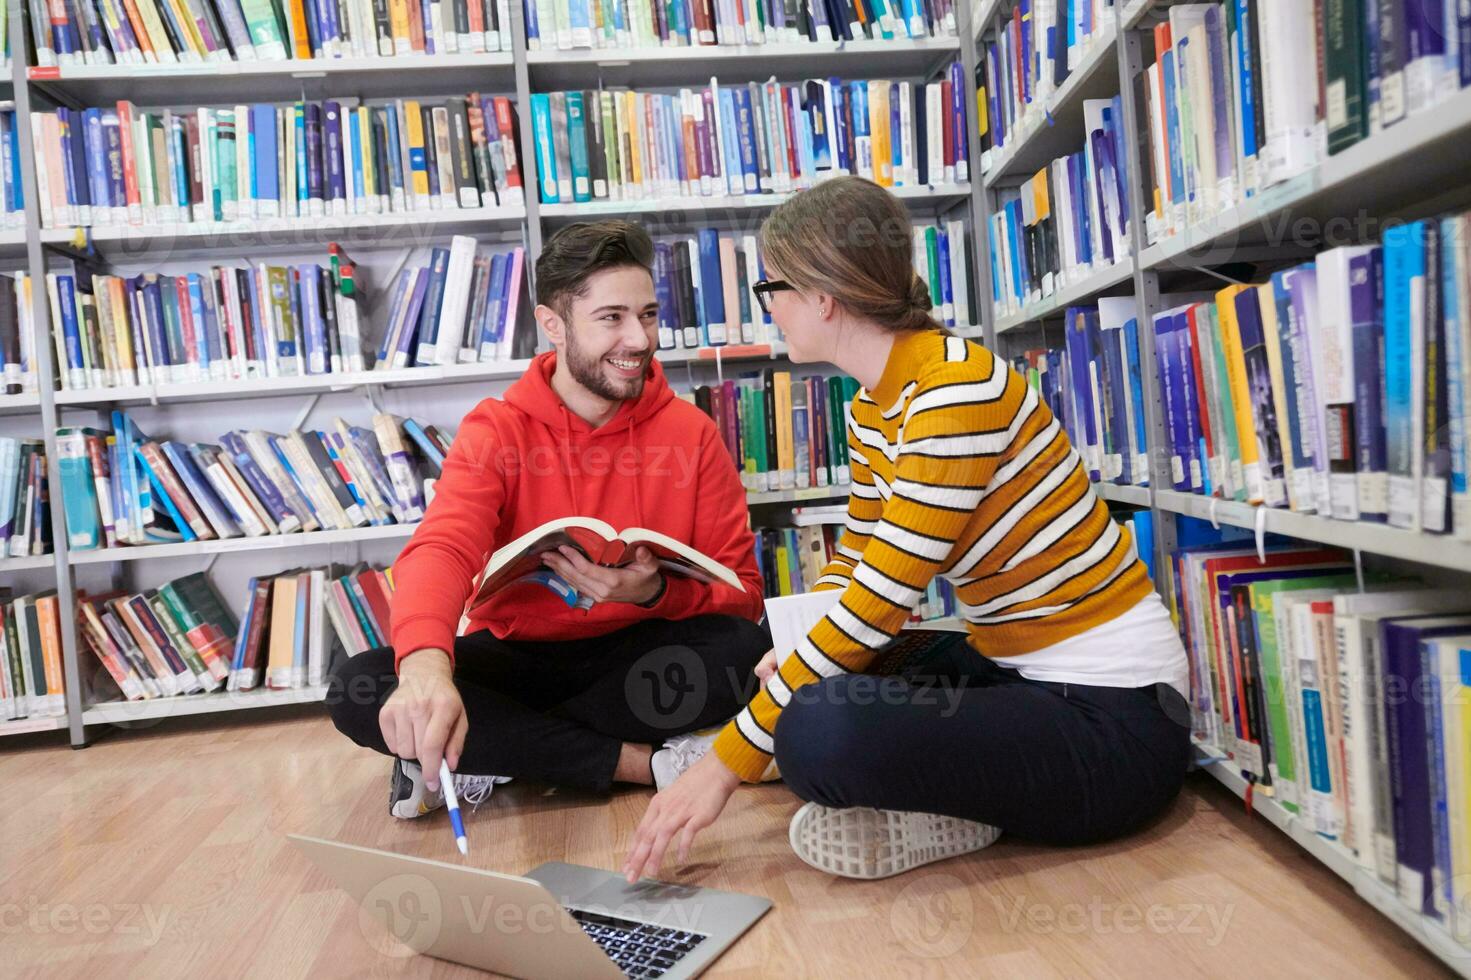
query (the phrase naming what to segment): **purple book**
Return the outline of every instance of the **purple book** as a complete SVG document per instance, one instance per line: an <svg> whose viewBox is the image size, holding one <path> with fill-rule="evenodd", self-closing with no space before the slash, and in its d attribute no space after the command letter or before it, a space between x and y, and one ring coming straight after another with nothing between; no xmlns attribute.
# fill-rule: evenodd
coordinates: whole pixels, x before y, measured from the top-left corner
<svg viewBox="0 0 1471 980"><path fill-rule="evenodd" d="M718 109L711 91L708 87L700 93L704 108L705 130L704 140L707 156L706 160L701 160L702 170L708 161L710 169L709 174L716 179L716 188L724 188L721 150L718 143L718 132L716 122Z"/></svg>
<svg viewBox="0 0 1471 980"><path fill-rule="evenodd" d="M1471 616L1441 616L1387 620L1380 624L1385 692L1401 692L1401 697L1387 696L1384 701L1385 728L1388 744L1395 852L1398 868L1397 880L1401 900L1428 915L1435 915L1433 892L1434 845L1432 838L1432 793L1427 742L1426 681L1421 668L1420 645L1422 640L1465 632L1471 625Z"/></svg>
<svg viewBox="0 0 1471 980"><path fill-rule="evenodd" d="M417 269L415 273L411 291L406 291L408 299L403 328L397 340L397 344L393 353L392 367L402 367L408 364L421 313L428 288L430 276L428 269Z"/></svg>
<svg viewBox="0 0 1471 980"><path fill-rule="evenodd" d="M225 451L251 490L281 528L281 534L300 528L300 521L286 503L281 491L259 466L250 452L242 436L237 432L232 431L221 436L221 448Z"/></svg>
<svg viewBox="0 0 1471 980"><path fill-rule="evenodd" d="M334 101L326 101L323 106L326 165L325 169L327 178L323 196L327 201L346 201L346 185L343 170L342 145L343 141L340 104Z"/></svg>
<svg viewBox="0 0 1471 980"><path fill-rule="evenodd" d="M950 66L951 100L950 123L954 129L955 174L958 182L969 181L968 158L966 89L963 65L957 60Z"/></svg>

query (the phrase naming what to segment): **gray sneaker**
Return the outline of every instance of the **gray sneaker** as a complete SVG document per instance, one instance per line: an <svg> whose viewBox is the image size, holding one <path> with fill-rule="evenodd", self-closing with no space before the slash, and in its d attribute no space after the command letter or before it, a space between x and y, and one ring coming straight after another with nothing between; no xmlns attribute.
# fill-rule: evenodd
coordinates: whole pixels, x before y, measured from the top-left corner
<svg viewBox="0 0 1471 980"><path fill-rule="evenodd" d="M414 819L444 807L443 789L429 791L424 780L421 767L417 763L395 758L390 781L390 815L402 819ZM489 798L494 786L511 781L509 777L466 774L455 774L454 782L457 798L462 802L476 807Z"/></svg>

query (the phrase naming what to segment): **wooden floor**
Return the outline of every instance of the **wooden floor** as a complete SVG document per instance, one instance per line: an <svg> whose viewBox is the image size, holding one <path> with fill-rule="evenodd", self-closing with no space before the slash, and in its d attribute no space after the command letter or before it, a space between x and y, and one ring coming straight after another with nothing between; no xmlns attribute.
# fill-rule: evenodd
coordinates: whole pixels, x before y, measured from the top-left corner
<svg viewBox="0 0 1471 980"><path fill-rule="evenodd" d="M82 752L34 735L0 745L0 973L6 976L107 977L451 977L474 973L451 964L401 955L284 837L293 831L448 860L458 859L443 815L405 823L386 815L387 763L340 738L317 707L254 718L249 724L180 718L150 731L113 732ZM679 880L768 896L776 907L712 968L715 976L1007 977L1438 976L1444 968L1272 827L1245 815L1239 800L1200 775L1154 828L1127 841L1088 849L1050 849L1004 839L986 851L873 884L835 879L807 868L788 850L786 822L798 804L780 785L744 789L701 841ZM549 859L616 868L650 793L631 790L602 801L513 782L467 819L473 864L518 873Z"/></svg>

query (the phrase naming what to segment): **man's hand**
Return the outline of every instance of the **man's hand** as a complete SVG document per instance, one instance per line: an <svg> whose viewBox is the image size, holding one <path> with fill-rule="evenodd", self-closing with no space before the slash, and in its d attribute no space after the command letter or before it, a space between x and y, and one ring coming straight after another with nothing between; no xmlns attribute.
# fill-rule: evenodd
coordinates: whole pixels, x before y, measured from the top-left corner
<svg viewBox="0 0 1471 980"><path fill-rule="evenodd" d="M667 848L678 835L678 860L681 864L687 861L690 847L696 834L714 822L741 781L712 751L680 776L672 785L655 795L635 833L630 852L623 871L629 883L636 883L640 875L657 875Z"/></svg>
<svg viewBox="0 0 1471 980"><path fill-rule="evenodd" d="M774 649L767 652L754 668L754 672L763 686L769 683L772 676L776 673L778 666L776 655Z"/></svg>
<svg viewBox="0 0 1471 980"><path fill-rule="evenodd" d="M614 602L647 603L659 594L661 588L659 563L650 549L641 546L636 549L633 563L619 567L607 567L592 563L575 548L564 545L555 552L544 552L542 558L543 562L583 596L587 596L595 602Z"/></svg>
<svg viewBox="0 0 1471 980"><path fill-rule="evenodd" d="M419 761L428 789L438 790L440 761L445 758L452 770L458 767L468 727L463 704L453 680L453 668L448 654L443 650L428 648L409 654L400 662L398 685L380 711L378 719L388 750L402 759Z"/></svg>

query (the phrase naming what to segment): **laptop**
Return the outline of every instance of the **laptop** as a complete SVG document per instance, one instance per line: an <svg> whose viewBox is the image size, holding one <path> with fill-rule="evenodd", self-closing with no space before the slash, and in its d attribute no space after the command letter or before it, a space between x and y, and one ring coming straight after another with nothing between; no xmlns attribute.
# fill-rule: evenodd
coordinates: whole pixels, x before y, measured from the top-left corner
<svg viewBox="0 0 1471 980"><path fill-rule="evenodd" d="M624 977L678 980L697 976L771 907L770 900L711 889L644 880L630 886L620 874L552 861L518 876L291 834L290 839L360 905L363 916L379 923L397 940L418 953L526 980L617 980Z"/></svg>

